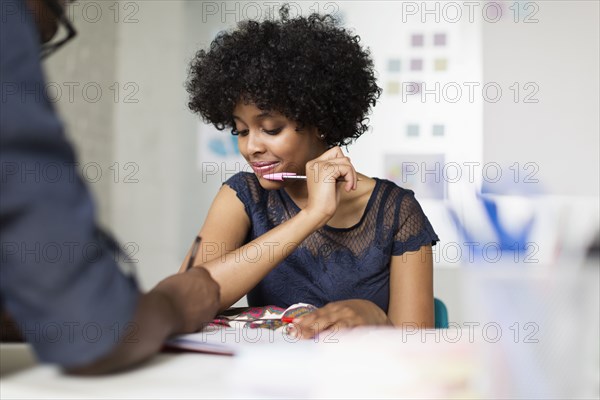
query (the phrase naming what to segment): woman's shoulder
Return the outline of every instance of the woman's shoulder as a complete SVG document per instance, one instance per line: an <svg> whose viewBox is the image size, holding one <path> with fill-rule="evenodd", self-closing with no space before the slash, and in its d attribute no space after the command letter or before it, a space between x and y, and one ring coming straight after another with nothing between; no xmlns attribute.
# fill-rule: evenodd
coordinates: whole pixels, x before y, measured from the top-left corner
<svg viewBox="0 0 600 400"><path fill-rule="evenodd" d="M415 192L410 189L404 188L392 181L380 178L375 178L379 186L378 195L380 200L379 207L382 207L389 212L392 212L396 215L406 216L408 215L423 214L422 208L419 202L415 196Z"/></svg>
<svg viewBox="0 0 600 400"><path fill-rule="evenodd" d="M253 186L257 185L258 181L254 173L242 171L237 173L225 181L224 183L233 188L233 186L243 185L247 187L252 185Z"/></svg>
<svg viewBox="0 0 600 400"><path fill-rule="evenodd" d="M394 255L398 255L406 251L413 251L417 250L424 244L434 244L439 240L420 204L416 198L415 194L412 190L404 188L389 180L385 179L377 179L381 188L380 193L388 193L382 197L385 202L383 207L387 211L383 214L388 217L392 217L395 222L396 230L396 239L405 244L400 247L400 253L393 252Z"/></svg>
<svg viewBox="0 0 600 400"><path fill-rule="evenodd" d="M253 177L255 181L256 179L256 175L252 174L254 173L244 171L240 171L222 183L224 183L228 185L231 183L244 182L251 182Z"/></svg>
<svg viewBox="0 0 600 400"><path fill-rule="evenodd" d="M260 201L264 191L254 173L246 172L238 172L223 183L235 191L242 202L247 203Z"/></svg>
<svg viewBox="0 0 600 400"><path fill-rule="evenodd" d="M400 200L406 196L413 197L414 199L414 193L412 190L404 188L400 186L394 182L384 178L373 177L379 187L379 192L386 195L387 198L392 198L395 200Z"/></svg>

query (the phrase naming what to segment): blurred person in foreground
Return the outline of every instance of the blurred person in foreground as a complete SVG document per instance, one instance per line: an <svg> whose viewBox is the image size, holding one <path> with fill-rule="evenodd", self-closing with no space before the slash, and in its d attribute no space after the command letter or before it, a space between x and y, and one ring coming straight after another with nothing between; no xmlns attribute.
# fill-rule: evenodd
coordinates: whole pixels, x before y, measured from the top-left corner
<svg viewBox="0 0 600 400"><path fill-rule="evenodd" d="M75 35L75 31L66 17L64 0L0 0L1 24L0 47L0 76L2 91L0 118L0 232L1 236L0 303L3 337L13 328L32 345L40 361L59 365L69 373L94 374L117 371L142 361L159 351L165 339L173 334L196 331L217 312L219 304L219 287L204 268L193 268L186 273L167 277L148 293L140 293L134 277L119 268L119 246L97 226L91 194L75 170L76 160L72 147L66 139L63 126L43 90L45 83L40 59L47 56ZM67 37L50 44L61 23Z"/></svg>

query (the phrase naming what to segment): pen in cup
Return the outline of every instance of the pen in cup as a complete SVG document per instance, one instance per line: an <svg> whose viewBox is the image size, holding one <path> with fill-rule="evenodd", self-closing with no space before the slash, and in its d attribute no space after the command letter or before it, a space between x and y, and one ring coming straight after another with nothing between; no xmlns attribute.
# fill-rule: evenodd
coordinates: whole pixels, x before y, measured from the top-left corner
<svg viewBox="0 0 600 400"><path fill-rule="evenodd" d="M202 240L200 236L196 236L196 237L193 244L189 260L186 269L186 271L190 269L193 266L201 240Z"/></svg>

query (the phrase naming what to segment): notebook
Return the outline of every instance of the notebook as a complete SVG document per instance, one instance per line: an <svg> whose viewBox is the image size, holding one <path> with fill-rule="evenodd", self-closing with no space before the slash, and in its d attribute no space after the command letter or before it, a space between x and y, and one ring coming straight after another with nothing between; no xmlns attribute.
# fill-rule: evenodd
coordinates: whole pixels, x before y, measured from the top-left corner
<svg viewBox="0 0 600 400"><path fill-rule="evenodd" d="M178 335L169 339L164 345L164 351L189 351L214 354L229 355L234 355L246 347L276 343L295 343L300 340L287 334L288 323L281 321L282 317L295 318L313 311L317 308L311 304L297 303L285 309L277 306L254 307L229 309L216 317L197 333Z"/></svg>

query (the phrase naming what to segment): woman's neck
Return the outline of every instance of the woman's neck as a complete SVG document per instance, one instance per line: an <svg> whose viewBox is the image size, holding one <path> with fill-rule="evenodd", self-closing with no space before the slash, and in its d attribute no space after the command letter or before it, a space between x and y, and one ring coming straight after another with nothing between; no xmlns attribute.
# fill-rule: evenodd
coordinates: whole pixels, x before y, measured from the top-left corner
<svg viewBox="0 0 600 400"><path fill-rule="evenodd" d="M296 181L288 183L290 184L285 185L283 189L299 208L304 209L306 205L308 197L308 192L306 182L300 180Z"/></svg>

